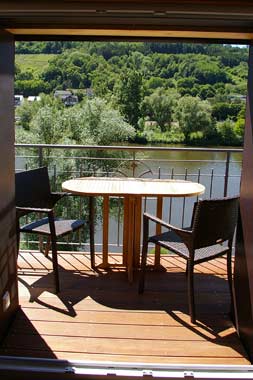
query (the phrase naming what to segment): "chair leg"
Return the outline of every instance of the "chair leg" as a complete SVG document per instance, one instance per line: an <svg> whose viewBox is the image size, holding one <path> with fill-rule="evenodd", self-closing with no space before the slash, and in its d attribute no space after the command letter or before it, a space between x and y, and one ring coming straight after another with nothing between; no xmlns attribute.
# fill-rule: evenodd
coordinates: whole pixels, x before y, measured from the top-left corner
<svg viewBox="0 0 253 380"><path fill-rule="evenodd" d="M141 267L139 283L139 291L138 289L139 294L142 294L144 292L145 278L145 273L147 257L148 246L148 242L146 239L143 243L142 253L141 262Z"/></svg>
<svg viewBox="0 0 253 380"><path fill-rule="evenodd" d="M186 262L186 268L185 275L188 276L188 259Z"/></svg>
<svg viewBox="0 0 253 380"><path fill-rule="evenodd" d="M196 323L195 308L194 289L194 276L193 278L194 272L194 264L190 261L188 261L188 266L187 264L188 270L188 274L187 272L188 278L187 276L188 284L188 299L189 311L192 323Z"/></svg>
<svg viewBox="0 0 253 380"><path fill-rule="evenodd" d="M145 276L146 263L147 259L148 243L149 223L149 222L148 218L147 218L144 213L143 218L143 241L142 250L141 265L141 269L139 283L139 291L138 289L139 294L142 294L144 292Z"/></svg>
<svg viewBox="0 0 253 380"><path fill-rule="evenodd" d="M52 254L53 270L54 274L55 290L57 294L60 291L59 280L58 261L57 254L57 249L56 240L53 236L51 240Z"/></svg>
<svg viewBox="0 0 253 380"><path fill-rule="evenodd" d="M44 253L45 257L48 257L49 252L51 245L51 239L49 235L47 238L47 241L45 246Z"/></svg>
<svg viewBox="0 0 253 380"><path fill-rule="evenodd" d="M54 220L54 216L53 211L48 212L49 227L50 226L51 241L52 257L53 267L55 286L55 290L57 294L60 291L59 280L58 264L57 253L56 234Z"/></svg>
<svg viewBox="0 0 253 380"><path fill-rule="evenodd" d="M19 218L16 223L16 235L17 251L17 256L18 258L20 243L20 225Z"/></svg>

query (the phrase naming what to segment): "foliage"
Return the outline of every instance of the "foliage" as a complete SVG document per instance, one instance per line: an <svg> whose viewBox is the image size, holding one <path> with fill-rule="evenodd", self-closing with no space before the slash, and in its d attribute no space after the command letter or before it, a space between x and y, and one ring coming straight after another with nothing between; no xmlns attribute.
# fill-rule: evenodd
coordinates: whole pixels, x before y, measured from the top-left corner
<svg viewBox="0 0 253 380"><path fill-rule="evenodd" d="M225 121L217 123L217 127L218 134L222 144L225 145L239 145L241 142L241 136L239 136L236 132L235 123L230 119L226 119Z"/></svg>
<svg viewBox="0 0 253 380"><path fill-rule="evenodd" d="M243 105L242 101L238 103L233 102L227 103L229 102L217 102L213 105L212 110L212 116L218 121L223 121L227 119L227 118L236 119Z"/></svg>
<svg viewBox="0 0 253 380"><path fill-rule="evenodd" d="M15 131L15 137L16 143L25 144L29 143L28 142L32 144L34 143L34 144L38 143L38 141L35 135L33 134L28 130L21 127L17 127Z"/></svg>
<svg viewBox="0 0 253 380"><path fill-rule="evenodd" d="M146 124L145 126L142 134L138 136L140 143L144 143L146 142L142 139L144 138L148 143L173 143L175 144L184 142L184 135L180 130L178 127L172 126L170 130L170 131L163 132L155 125L150 124Z"/></svg>
<svg viewBox="0 0 253 380"><path fill-rule="evenodd" d="M92 135L93 144L104 145L111 145L109 144L125 141L130 138L134 138L135 132L134 128L124 121L118 110L113 108L103 100L98 98L94 98L94 99L86 101L79 107L79 120L83 122L84 127L81 132L81 142L89 136L89 139ZM70 112L70 118L72 113Z"/></svg>
<svg viewBox="0 0 253 380"><path fill-rule="evenodd" d="M32 96L36 96L40 93L48 93L49 91L49 86L47 83L40 79L29 79L27 80L16 80L15 83L15 93L17 94L21 94L25 97Z"/></svg>
<svg viewBox="0 0 253 380"><path fill-rule="evenodd" d="M151 95L144 98L142 105L142 109L146 116L147 114L151 120L156 121L160 128L163 133L170 128L176 99L180 96L174 91L167 91L161 88L157 88Z"/></svg>
<svg viewBox="0 0 253 380"><path fill-rule="evenodd" d="M127 121L137 129L138 127L138 121L141 115L140 110L140 106L142 98L142 77L139 72L130 70L120 76L119 85L115 86L116 96L117 102L120 110L125 117Z"/></svg>
<svg viewBox="0 0 253 380"><path fill-rule="evenodd" d="M91 144L104 145L124 141L130 138L134 138L135 129L125 122L117 109L112 108L107 102L99 98L86 99L81 103L71 108L64 108L63 103L48 96L42 96L41 101L33 102L31 105L26 102L18 108L18 115L20 116L22 125L24 125L25 129L31 131L38 142L48 144L63 144L67 141L79 144Z"/></svg>
<svg viewBox="0 0 253 380"><path fill-rule="evenodd" d="M186 141L189 141L191 133L196 132L206 132L212 128L211 109L210 104L206 101L202 101L200 98L188 96L184 96L179 99L177 108L176 113L177 118L182 131L184 133Z"/></svg>
<svg viewBox="0 0 253 380"><path fill-rule="evenodd" d="M17 129L16 138L16 142L25 142L53 144L107 145L114 144L125 141L129 139L134 139L135 133L134 128L125 122L119 112L103 100L98 98L86 99L78 105L65 109L61 102L54 100L48 96L44 96L41 101L36 103L38 106L33 108L33 114L29 114L30 120L29 126L26 130L22 128ZM57 167L58 171L66 172L77 171L77 172L84 171L89 173L93 173L98 171L109 172L118 166L118 162L116 159L124 156L124 152L116 151L112 153L96 151L79 152L80 160L77 160L74 155L78 155L78 151L65 150L64 156L69 158L62 161L60 148L54 155L54 161L57 160ZM44 164L49 165L52 160L50 157L51 151L49 148L44 156ZM25 114L28 106L25 104L20 107L20 112ZM89 157L96 157L96 160L82 160L82 154ZM110 156L108 163L104 160L98 161L99 156L104 158ZM111 160L114 156L116 160Z"/></svg>
<svg viewBox="0 0 253 380"><path fill-rule="evenodd" d="M52 95L56 89L72 89L79 99L85 101L90 96L102 98L115 109L119 109L126 122L132 125L138 133L135 138L146 140L146 135L141 137L147 119L159 124L164 134L168 126L178 121L178 113L168 112L175 106L165 107L168 100L167 94L176 93L175 102L184 97L197 98L196 102L207 100L211 105L212 113L210 118L210 106L205 120L202 114L198 122L197 118L195 127L187 132L181 118L179 133L185 132L185 143L195 142L200 144L207 142L207 135L215 138L215 123L230 118L236 122L245 116L240 116L240 111L243 107L242 99L246 93L246 80L248 68L248 49L222 45L218 45L142 42L48 42L16 42L16 51L23 54L16 56L16 69L15 94L38 95L43 92ZM25 128L31 119L28 110L23 110L22 121ZM152 139L159 135L158 141L162 140L161 131L156 132ZM207 126L200 126L203 120ZM164 142L169 137L164 135ZM201 134L196 132L203 132L201 141ZM106 141L105 136L101 140ZM174 137L170 135L173 142Z"/></svg>
<svg viewBox="0 0 253 380"><path fill-rule="evenodd" d="M235 133L238 137L238 139L240 143L240 145L242 144L243 140L245 125L245 119L243 118L239 118L236 122L234 128Z"/></svg>
<svg viewBox="0 0 253 380"><path fill-rule="evenodd" d="M39 107L40 106L38 101L35 101L31 103L27 101L26 99L22 105L22 106L17 107L16 114L16 115L19 119L19 123L25 130L29 130L31 121L34 115Z"/></svg>
<svg viewBox="0 0 253 380"><path fill-rule="evenodd" d="M155 53L168 54L203 54L216 57L219 57L222 64L232 67L239 65L242 61L247 62L248 58L247 53L247 48L243 49L228 45L202 44L178 43L165 43L149 42L143 43L139 42L135 43L125 42L88 42L66 41L53 41L27 42L21 41L23 42L16 42L16 54L37 54L41 53L48 54L60 54L65 51L76 49L76 50L85 49L90 54L96 53L104 56L107 60L115 56L129 55L132 52L138 51L146 55Z"/></svg>

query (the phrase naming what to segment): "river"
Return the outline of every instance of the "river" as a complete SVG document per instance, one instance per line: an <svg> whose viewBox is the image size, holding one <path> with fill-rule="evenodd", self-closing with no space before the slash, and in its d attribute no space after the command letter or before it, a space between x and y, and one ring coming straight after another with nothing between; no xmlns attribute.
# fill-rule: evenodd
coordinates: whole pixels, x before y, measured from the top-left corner
<svg viewBox="0 0 253 380"><path fill-rule="evenodd" d="M223 151L196 151L192 150L139 150L129 152L128 159L122 168L122 173L128 176L133 176L133 166L134 168L134 176L138 176L158 178L165 178L184 179L199 182L205 186L206 192L200 197L205 198L223 197L224 193L227 153ZM164 198L163 211L163 218L168 221L178 226L186 226L190 224L193 205L197 197L185 198ZM122 242L122 220L123 212L122 201L118 200L120 207L111 209L111 213L109 227L110 252L119 251L119 246ZM241 166L241 153L233 152L230 155L228 177L227 195L234 195L239 194ZM97 218L95 240L97 245L97 250L101 249L102 241L102 231L101 218ZM156 198L143 199L143 209L151 213L156 213ZM57 170L56 177L59 169L57 165L61 160L65 159L65 154L64 149L62 155L56 159L56 155L52 154L52 162ZM24 169L26 159L16 155L16 169ZM72 177L78 174L70 172L66 176ZM161 148L174 148L174 147L166 145ZM29 160L32 154L27 154ZM35 155L35 165L38 160ZM177 145L176 148L185 148ZM113 175L118 176L117 172ZM133 147L132 143L129 147Z"/></svg>
<svg viewBox="0 0 253 380"><path fill-rule="evenodd" d="M193 151L146 151L136 153L136 161L138 165L136 169L136 176L140 175L145 172L144 177L165 178L179 178L199 182L206 187L206 192L200 197L204 199L208 198L223 197L225 180L227 152ZM186 226L190 224L193 205L197 198L193 197L184 199L176 198L165 198L163 208L163 218L168 221L178 226ZM227 196L239 195L242 153L233 152L230 156L228 177ZM111 216L109 230L110 242L114 242L111 246L111 251L118 250L114 248L115 240L115 231L120 231L117 239L118 243L122 241L122 225L118 225L118 216ZM156 209L156 199L143 200L143 208L151 213L155 213ZM97 226L96 240L101 243L101 226ZM132 167L124 172L130 176L132 175Z"/></svg>

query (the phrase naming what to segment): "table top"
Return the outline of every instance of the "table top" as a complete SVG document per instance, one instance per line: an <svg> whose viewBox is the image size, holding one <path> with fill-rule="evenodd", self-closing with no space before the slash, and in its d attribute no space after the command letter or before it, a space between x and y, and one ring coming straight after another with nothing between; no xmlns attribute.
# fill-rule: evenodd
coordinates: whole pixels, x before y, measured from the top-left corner
<svg viewBox="0 0 253 380"><path fill-rule="evenodd" d="M205 188L203 185L194 182L181 180L163 179L132 178L103 177L85 177L68 180L64 182L61 187L65 191L80 195L96 196L107 195L124 196L128 195L143 196L187 197L199 195L205 192Z"/></svg>

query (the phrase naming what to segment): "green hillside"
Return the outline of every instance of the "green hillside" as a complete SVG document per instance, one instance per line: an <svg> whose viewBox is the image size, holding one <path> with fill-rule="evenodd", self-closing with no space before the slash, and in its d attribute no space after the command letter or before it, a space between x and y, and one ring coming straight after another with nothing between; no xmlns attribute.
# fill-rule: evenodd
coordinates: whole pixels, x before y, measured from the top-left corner
<svg viewBox="0 0 253 380"><path fill-rule="evenodd" d="M15 59L15 63L19 66L22 71L26 71L30 69L37 73L40 73L48 67L48 64L51 59L55 57L55 54L16 54Z"/></svg>
<svg viewBox="0 0 253 380"><path fill-rule="evenodd" d="M119 112L124 121L136 129L135 142L184 143L191 145L207 144L238 145L242 144L245 113L246 81L248 70L248 49L226 45L190 44L110 42L48 43L18 43L16 49L15 94L21 94L25 97L46 94L50 96L40 104L52 103L52 94L57 90L72 90L80 104L83 100L82 106L67 110L67 114L71 114L70 123L75 118L85 103L91 101L90 107L108 107ZM106 118L106 126L111 125ZM57 124L61 117L57 116ZM55 103L55 109L60 105ZM26 110L31 113L31 107ZM49 121L52 125L52 116ZM31 120L31 114L27 120Z"/></svg>

